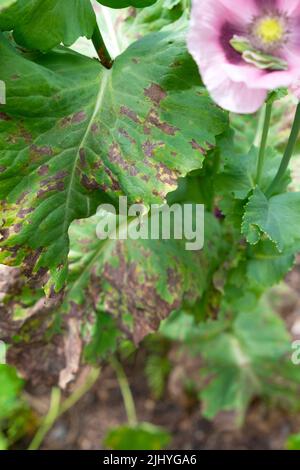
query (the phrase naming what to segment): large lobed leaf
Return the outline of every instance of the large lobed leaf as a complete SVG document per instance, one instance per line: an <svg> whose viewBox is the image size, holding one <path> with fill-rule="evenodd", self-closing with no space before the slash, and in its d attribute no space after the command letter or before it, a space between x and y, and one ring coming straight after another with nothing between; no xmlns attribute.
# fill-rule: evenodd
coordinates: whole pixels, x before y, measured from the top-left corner
<svg viewBox="0 0 300 470"><path fill-rule="evenodd" d="M206 376L212 376L210 383L202 391L200 395L203 402L203 414L209 419L213 418L219 411L235 411L237 415L237 422L241 423L248 406L252 399L259 395L275 397L281 393L286 403L290 400L295 400L295 392L299 387L300 377L298 371L291 367L285 356L290 350L290 339L281 320L270 312L257 312L240 313L228 330L224 329L223 333L208 341L200 346L208 367L203 371Z"/></svg>
<svg viewBox="0 0 300 470"><path fill-rule="evenodd" d="M180 329L183 340L191 350L193 354L201 352L205 366L200 370L203 381L203 387L200 393L200 397L203 403L203 413L206 418L211 419L221 412L234 412L237 424L241 424L249 403L257 396L262 396L280 399L281 405L296 404L299 391L300 377L299 370L292 365L288 356L290 349L290 338L283 321L270 311L270 307L265 303L253 310L247 309L247 305L234 317L212 321L197 325L194 319L183 312L173 315L162 324L161 331L164 336L173 339L178 339L178 329Z"/></svg>
<svg viewBox="0 0 300 470"><path fill-rule="evenodd" d="M22 265L28 273L38 273L38 277L42 276L50 269L57 291L65 281L68 250L68 227L73 220L88 217L94 213L98 204L107 200L116 200L117 196L126 195L130 202L163 203L166 194L176 188L178 178L201 166L206 152L215 145L215 137L227 127L227 115L213 104L204 88L200 86L196 69L186 50L183 37L176 40L164 32L148 37L132 45L125 53L118 57L112 70L108 72L97 62L62 48L46 55L22 53L10 45L2 36L0 46L1 58L0 75L7 83L7 105L1 108L0 121L0 166L2 225L1 262L12 265Z"/></svg>

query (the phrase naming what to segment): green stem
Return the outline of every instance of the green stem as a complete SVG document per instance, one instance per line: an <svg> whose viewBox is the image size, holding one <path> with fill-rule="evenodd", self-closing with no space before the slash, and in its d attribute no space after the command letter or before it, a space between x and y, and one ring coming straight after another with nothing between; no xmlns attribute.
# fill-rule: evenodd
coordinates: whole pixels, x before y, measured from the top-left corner
<svg viewBox="0 0 300 470"><path fill-rule="evenodd" d="M100 376L100 369L98 368L92 368L86 379L84 383L81 387L79 387L66 399L65 399L61 405L58 416L61 416L76 404L92 387Z"/></svg>
<svg viewBox="0 0 300 470"><path fill-rule="evenodd" d="M297 107L293 124L291 132L288 143L279 168L277 173L274 179L269 187L266 192L266 196L269 197L274 193L286 172L287 170L296 144L300 129L300 102Z"/></svg>
<svg viewBox="0 0 300 470"><path fill-rule="evenodd" d="M215 183L215 178L217 175L220 167L221 161L220 151L217 148L214 152L213 159L213 163L210 176L213 183L213 187L211 196L207 204L208 211L211 212L214 210L215 200L215 186L214 181Z"/></svg>
<svg viewBox="0 0 300 470"><path fill-rule="evenodd" d="M60 389L53 387L51 394L51 398L49 410L45 418L44 419L42 424L35 435L29 447L28 446L28 450L38 450L41 445L45 437L52 427L56 420L59 412L60 403L61 395Z"/></svg>
<svg viewBox="0 0 300 470"><path fill-rule="evenodd" d="M258 121L257 125L254 139L253 144L256 148L259 148L261 142L261 138L263 129L265 113L265 107L262 107L259 112Z"/></svg>
<svg viewBox="0 0 300 470"><path fill-rule="evenodd" d="M270 126L272 111L272 103L267 103L266 106L264 118L262 134L259 152L257 169L256 184L259 185L261 178L264 166L265 156L265 154L267 142Z"/></svg>
<svg viewBox="0 0 300 470"><path fill-rule="evenodd" d="M94 384L98 378L100 374L100 369L96 368L92 368L83 385L79 387L66 399L61 403L61 394L60 390L56 387L52 388L51 397L49 410L41 425L27 450L38 450L44 440L46 436L53 426L57 420L61 416L78 402L91 388Z"/></svg>
<svg viewBox="0 0 300 470"><path fill-rule="evenodd" d="M96 26L92 37L92 41L99 58L101 63L105 68L109 69L113 66L113 61L108 51L103 38L100 31L100 30L97 24Z"/></svg>
<svg viewBox="0 0 300 470"><path fill-rule="evenodd" d="M132 394L130 388L128 380L122 366L116 358L111 358L111 364L115 371L119 384L122 395L127 416L128 422L130 426L135 426L137 423L137 418L135 406Z"/></svg>

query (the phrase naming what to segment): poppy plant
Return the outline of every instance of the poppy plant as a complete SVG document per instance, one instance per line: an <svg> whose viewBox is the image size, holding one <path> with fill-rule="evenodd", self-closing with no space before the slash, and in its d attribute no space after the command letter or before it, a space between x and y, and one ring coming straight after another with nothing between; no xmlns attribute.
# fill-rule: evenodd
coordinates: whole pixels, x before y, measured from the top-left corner
<svg viewBox="0 0 300 470"><path fill-rule="evenodd" d="M299 101L300 99L300 79L299 79L295 82L294 82L290 88L290 90L295 96Z"/></svg>
<svg viewBox="0 0 300 470"><path fill-rule="evenodd" d="M242 113L254 113L263 105L269 91L281 87L290 87L300 78L300 0L193 0L190 29L188 37L188 48L198 65L203 81L214 100L223 108L233 112Z"/></svg>

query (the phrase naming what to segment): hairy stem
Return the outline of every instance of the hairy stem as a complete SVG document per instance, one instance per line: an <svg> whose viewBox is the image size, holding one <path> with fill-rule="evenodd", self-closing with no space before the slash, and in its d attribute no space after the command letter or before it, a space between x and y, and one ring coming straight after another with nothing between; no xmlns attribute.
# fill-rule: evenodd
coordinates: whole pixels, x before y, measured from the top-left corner
<svg viewBox="0 0 300 470"><path fill-rule="evenodd" d="M300 129L300 102L297 107L295 116L293 124L288 143L279 168L277 173L274 179L269 187L266 192L267 197L270 197L274 193L286 172L287 170L296 144Z"/></svg>
<svg viewBox="0 0 300 470"><path fill-rule="evenodd" d="M109 69L113 66L113 61L108 51L102 36L99 28L97 24L96 26L92 37L92 41L96 51L101 63L105 68Z"/></svg>
<svg viewBox="0 0 300 470"><path fill-rule="evenodd" d="M260 146L258 158L257 171L256 179L256 183L258 186L261 180L265 159L265 154L270 126L272 111L272 103L267 103L266 105L264 118Z"/></svg>
<svg viewBox="0 0 300 470"><path fill-rule="evenodd" d="M119 361L115 357L111 359L111 364L115 371L119 384L123 399L126 412L129 425L134 426L137 424L137 418L135 406L133 398L127 378L123 368Z"/></svg>
<svg viewBox="0 0 300 470"><path fill-rule="evenodd" d="M253 142L253 145L257 148L259 148L261 141L262 132L264 123L265 111L265 107L262 107L259 112L258 115L258 120L255 134Z"/></svg>

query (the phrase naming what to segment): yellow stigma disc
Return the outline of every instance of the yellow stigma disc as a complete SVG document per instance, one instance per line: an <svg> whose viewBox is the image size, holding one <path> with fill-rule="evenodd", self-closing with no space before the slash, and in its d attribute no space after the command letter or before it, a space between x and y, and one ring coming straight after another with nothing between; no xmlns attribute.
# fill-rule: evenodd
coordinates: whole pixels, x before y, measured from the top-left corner
<svg viewBox="0 0 300 470"><path fill-rule="evenodd" d="M265 17L267 18L262 18L256 26L255 31L256 35L260 38L261 41L267 45L270 44L275 43L279 41L283 38L284 34L284 28L282 24L279 19L272 17Z"/></svg>

